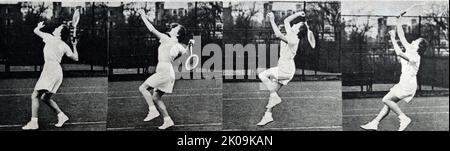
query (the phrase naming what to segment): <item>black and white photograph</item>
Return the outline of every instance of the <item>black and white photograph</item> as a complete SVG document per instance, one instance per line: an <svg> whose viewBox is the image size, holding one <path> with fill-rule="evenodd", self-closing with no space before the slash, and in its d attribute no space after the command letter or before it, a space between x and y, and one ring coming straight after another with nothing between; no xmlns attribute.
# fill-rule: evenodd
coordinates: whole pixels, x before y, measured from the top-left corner
<svg viewBox="0 0 450 151"><path fill-rule="evenodd" d="M234 1L232 2L224 2L224 45L225 43L223 98L223 112L224 130L239 131L257 130L314 131L342 131L341 89L339 60L340 51L336 46L339 40L338 28L340 23L340 2L332 1L328 2L284 1Z"/></svg>
<svg viewBox="0 0 450 151"><path fill-rule="evenodd" d="M61 131L106 131L107 83L107 51L106 26L107 22L106 13L106 7L103 3L85 2L48 2L12 1L10 2L0 2L0 35L1 39L0 62L0 130L30 130Z"/></svg>
<svg viewBox="0 0 450 151"><path fill-rule="evenodd" d="M343 115L343 131L357 131L362 130L377 131L449 131L449 71L449 44L448 37L449 5L448 1L378 1L354 2L344 1L342 5L342 21L343 31L341 43L342 47Z"/></svg>
<svg viewBox="0 0 450 151"><path fill-rule="evenodd" d="M121 133L145 135L152 144L162 145L154 139L188 150L202 148L241 149L243 142L251 143L242 146L267 149L293 140L283 141L279 135L311 135L311 131L358 131L354 133L366 135L373 131L449 131L449 2L444 0L318 0L135 0L0 0L0 131L104 131L107 135Z"/></svg>
<svg viewBox="0 0 450 151"><path fill-rule="evenodd" d="M222 129L222 83L220 67L221 62L222 22L222 2L215 1L193 2L183 2L133 2L111 3L109 9L109 54L108 119L107 130L113 131L154 130L196 131L200 130L209 131Z"/></svg>

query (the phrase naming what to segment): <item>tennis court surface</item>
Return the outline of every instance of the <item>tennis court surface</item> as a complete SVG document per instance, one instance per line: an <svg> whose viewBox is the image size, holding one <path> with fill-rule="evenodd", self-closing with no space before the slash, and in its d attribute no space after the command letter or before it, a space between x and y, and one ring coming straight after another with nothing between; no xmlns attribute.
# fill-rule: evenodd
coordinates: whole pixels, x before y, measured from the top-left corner
<svg viewBox="0 0 450 151"><path fill-rule="evenodd" d="M224 130L241 130L245 131L262 130L283 130L306 131L319 131L323 130L330 131L338 131L342 129L341 87L341 81L291 81L288 85L281 88L279 94L283 102L273 109L273 114L274 122L270 123L263 127L256 126L264 114L269 95L269 91L262 89L263 85L259 82L234 82L224 83L224 102L223 104Z"/></svg>
<svg viewBox="0 0 450 151"><path fill-rule="evenodd" d="M107 94L107 77L92 77L84 78L64 78L63 82L57 93L53 97L63 111L67 114L70 119L62 128L57 128L53 126L57 121L56 116L45 103L41 102L39 112L39 118L40 130L53 131L53 130L62 131L100 131L105 130L106 126ZM0 130L21 130L21 127L30 120L31 112L31 94L38 78L26 78L22 79L4 79L0 80Z"/></svg>
<svg viewBox="0 0 450 151"><path fill-rule="evenodd" d="M166 130L182 131L191 130L198 130L213 131L222 129L222 80L176 80L173 93L164 95L162 99L166 105L169 113L176 125ZM143 120L147 114L148 110L148 106L138 89L144 80L140 81L129 81L109 82L108 105L108 119L107 130L113 131L116 130L128 131L143 130L158 130L157 127L163 124L162 115L153 120L148 122L143 122Z"/></svg>
<svg viewBox="0 0 450 151"><path fill-rule="evenodd" d="M449 131L449 99L448 95L443 97L416 97L409 103L403 102L399 102L399 105L403 112L412 119L412 122L405 131ZM343 125L345 131L357 131L362 130L358 126L365 124L373 119L378 113L384 104L381 102L382 98L363 98L361 99L345 99L343 102ZM399 123L398 119L395 113L391 112L379 125L379 131L395 131L398 129Z"/></svg>

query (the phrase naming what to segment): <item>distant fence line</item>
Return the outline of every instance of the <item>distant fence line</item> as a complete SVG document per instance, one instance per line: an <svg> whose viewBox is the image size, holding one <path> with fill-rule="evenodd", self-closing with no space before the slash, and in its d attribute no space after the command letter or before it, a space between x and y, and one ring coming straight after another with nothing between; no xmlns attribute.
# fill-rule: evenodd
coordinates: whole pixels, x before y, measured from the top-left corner
<svg viewBox="0 0 450 151"><path fill-rule="evenodd" d="M316 72L325 72L340 73L340 52L337 41L327 41L321 38L319 33L315 33L316 39L316 48L311 48L306 40L302 40L297 51L297 54L295 58L296 67L302 69L312 70ZM224 43L229 44L266 44L267 46L266 51L270 51L269 46L271 44L279 44L280 40L274 36L273 30L268 28L264 29L251 29L233 28L235 29L224 30Z"/></svg>

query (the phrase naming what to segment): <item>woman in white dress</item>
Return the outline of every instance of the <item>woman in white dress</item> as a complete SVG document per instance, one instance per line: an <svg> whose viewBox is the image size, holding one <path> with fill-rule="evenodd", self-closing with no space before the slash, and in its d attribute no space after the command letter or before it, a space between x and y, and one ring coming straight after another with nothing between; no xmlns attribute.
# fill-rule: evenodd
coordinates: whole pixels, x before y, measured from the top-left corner
<svg viewBox="0 0 450 151"><path fill-rule="evenodd" d="M314 48L315 46L315 42L313 34L309 29L308 25L306 21L302 21L295 23L293 22L295 18L301 17L305 17L305 12L298 12L284 19L284 24L286 35L283 35L277 26L274 20L274 13L268 13L268 17L276 37L281 40L280 45L280 56L278 61L278 65L262 72L258 75L260 79L270 92L270 95L268 103L266 107L266 111L261 121L256 125L261 126L268 124L273 121L272 114L272 108L274 107L282 101L277 93L283 85L287 85L287 83L293 78L296 69L294 59L297 51L298 45L301 39L308 39L309 44Z"/></svg>
<svg viewBox="0 0 450 151"><path fill-rule="evenodd" d="M387 116L391 110L395 112L398 116L400 124L398 131L402 131L406 129L409 124L411 123L411 119L404 114L401 110L397 103L402 100L409 103L414 96L417 89L417 80L416 76L419 69L421 56L423 55L427 48L428 42L423 38L419 38L415 40L410 43L406 40L404 32L400 20L398 20L397 27L397 33L400 40L405 49L404 53L396 41L396 34L394 30L389 32L391 39L395 52L399 59L401 64L401 72L400 81L390 89L389 93L384 96L382 100L384 106L376 117L370 122L364 125L360 126L362 129L369 130L377 130L379 122Z"/></svg>
<svg viewBox="0 0 450 151"><path fill-rule="evenodd" d="M39 79L36 84L33 92L31 98L31 119L26 125L21 128L24 130L35 130L39 128L38 121L38 117L39 101L42 101L50 107L57 114L58 122L55 126L60 127L69 119L62 111L57 104L51 97L56 93L62 82L63 78L63 73L62 69L60 65L62 58L65 55L73 60L78 61L78 53L76 48L77 42L72 40L73 48L73 53L69 46L65 42L61 40L61 32L64 28L64 25L61 25L54 29L52 34L42 32L41 30L44 26L44 22L40 22L34 30L35 34L42 38L45 45L43 49L45 63Z"/></svg>
<svg viewBox="0 0 450 151"><path fill-rule="evenodd" d="M186 53L186 45L180 43L182 39L186 38L186 29L182 25L175 23L170 24L171 28L167 33L162 33L155 29L155 28L150 22L148 17L143 10L139 10L140 15L143 21L148 29L152 33L160 40L160 45L158 48L158 63L156 68L156 72L151 76L139 87L139 91L141 92L149 107L149 110L147 116L143 121L149 121L157 117L162 114L164 123L157 129L166 129L174 125L174 123L167 111L166 107L164 103L161 99L165 93L172 93L173 88L175 81L175 73L172 64L173 60L180 56L182 54ZM193 45L193 39L188 43ZM159 110L159 112L155 106L155 103Z"/></svg>

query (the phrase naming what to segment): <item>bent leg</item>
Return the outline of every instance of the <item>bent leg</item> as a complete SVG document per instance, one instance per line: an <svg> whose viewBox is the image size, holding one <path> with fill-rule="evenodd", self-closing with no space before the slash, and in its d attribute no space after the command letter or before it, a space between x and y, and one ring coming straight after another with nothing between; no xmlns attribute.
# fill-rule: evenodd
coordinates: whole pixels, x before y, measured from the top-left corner
<svg viewBox="0 0 450 151"><path fill-rule="evenodd" d="M158 90L154 90L153 95L152 97L155 102L161 113L164 118L169 117L170 117L167 110L166 106L162 100L161 99L164 94L164 92Z"/></svg>
<svg viewBox="0 0 450 151"><path fill-rule="evenodd" d="M153 98L157 105L160 110L161 114L163 115L163 119L164 123L157 129L166 129L173 126L174 124L173 120L171 118L168 113L166 106L162 100L161 99L164 93L164 92L158 90L154 90L153 97Z"/></svg>
<svg viewBox="0 0 450 151"><path fill-rule="evenodd" d="M382 100L382 102L392 110L392 111L398 115L402 115L404 114L401 110L397 103L397 102L401 100L399 98L395 96L393 92L389 92Z"/></svg>
<svg viewBox="0 0 450 151"><path fill-rule="evenodd" d="M54 95L51 93L47 92L45 93L41 96L41 100L53 110L51 111L53 111L58 114L61 113L62 113L62 111L55 101L52 99L50 98Z"/></svg>
<svg viewBox="0 0 450 151"><path fill-rule="evenodd" d="M150 109L150 107L154 107L154 103L152 97L152 95L148 89L149 87L150 89L150 85L149 85L145 83L144 83L140 85L139 88L140 93L142 94L149 107Z"/></svg>

